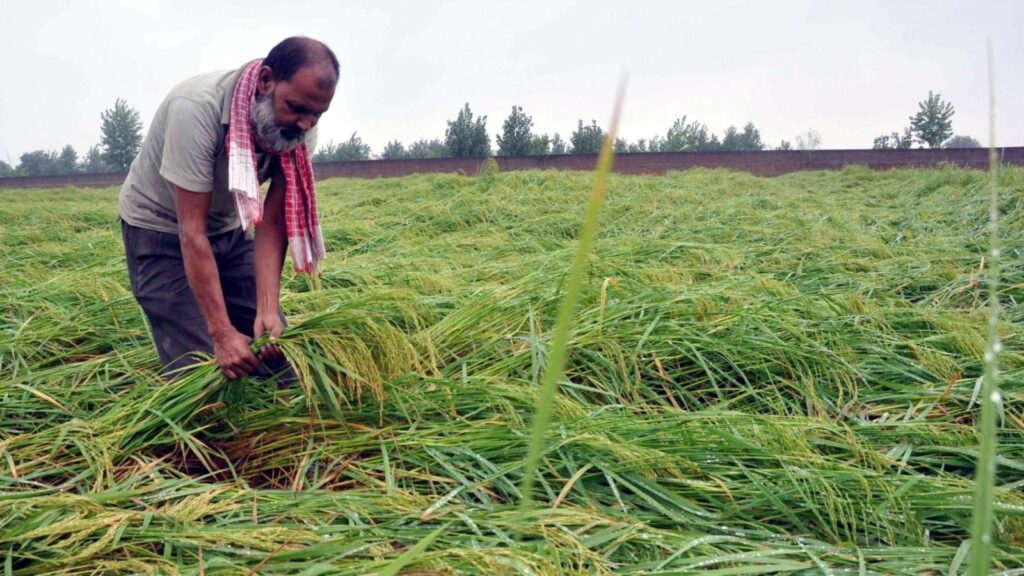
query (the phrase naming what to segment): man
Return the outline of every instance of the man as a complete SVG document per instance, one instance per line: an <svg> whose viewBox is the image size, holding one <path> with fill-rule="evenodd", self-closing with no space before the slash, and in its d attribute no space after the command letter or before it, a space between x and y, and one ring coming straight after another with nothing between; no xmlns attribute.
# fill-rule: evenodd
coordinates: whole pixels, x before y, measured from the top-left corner
<svg viewBox="0 0 1024 576"><path fill-rule="evenodd" d="M280 278L286 249L290 244L296 269L313 273L324 250L318 221L310 158L315 145L315 128L319 118L331 105L340 67L334 54L323 42L295 36L276 45L265 59L253 61L237 70L194 76L175 87L160 105L120 193L119 203L131 289L148 318L157 349L167 374L195 362L195 352L214 354L225 376L232 380L251 373L291 374L289 366L276 348L267 345L255 355L250 348L253 337L268 333L272 338L279 336L286 323L279 307ZM260 182L271 180L265 201L261 199Z"/></svg>

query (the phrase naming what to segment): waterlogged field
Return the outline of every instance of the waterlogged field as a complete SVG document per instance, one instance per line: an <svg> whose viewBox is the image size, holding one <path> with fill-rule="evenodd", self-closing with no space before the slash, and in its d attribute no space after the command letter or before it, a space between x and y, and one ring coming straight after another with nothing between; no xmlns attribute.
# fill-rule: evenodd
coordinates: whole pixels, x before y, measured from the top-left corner
<svg viewBox="0 0 1024 576"><path fill-rule="evenodd" d="M332 180L320 185L322 218L330 252L319 287L286 271L282 303L293 325L285 348L304 376L302 386L284 388L258 381L224 382L209 363L171 385L161 381L147 328L127 288L116 215L116 190L0 191L0 555L5 573L320 574L960 574L968 552L979 407L975 397L985 341L986 174L953 169L884 172L849 169L764 179L723 171L694 171L658 177L612 177L571 336L569 357L538 475L533 509L523 517L518 507L529 430L558 304L593 177L585 173L530 172L468 177L433 175L374 181ZM1002 388L993 562L996 573L1024 574L1024 170L1003 171Z"/></svg>

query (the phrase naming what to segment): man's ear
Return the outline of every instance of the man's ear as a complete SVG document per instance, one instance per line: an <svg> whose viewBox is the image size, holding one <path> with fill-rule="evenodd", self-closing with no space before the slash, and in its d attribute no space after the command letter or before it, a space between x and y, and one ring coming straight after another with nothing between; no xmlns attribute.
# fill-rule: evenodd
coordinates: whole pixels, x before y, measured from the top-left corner
<svg viewBox="0 0 1024 576"><path fill-rule="evenodd" d="M257 90L262 97L272 92L275 84L274 75L272 69L269 67L264 65L260 67L257 84Z"/></svg>

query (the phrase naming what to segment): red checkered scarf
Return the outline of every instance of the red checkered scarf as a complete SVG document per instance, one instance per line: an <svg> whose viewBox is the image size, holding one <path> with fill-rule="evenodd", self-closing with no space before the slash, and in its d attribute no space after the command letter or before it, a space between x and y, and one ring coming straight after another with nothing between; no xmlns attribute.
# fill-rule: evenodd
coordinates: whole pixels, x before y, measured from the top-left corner
<svg viewBox="0 0 1024 576"><path fill-rule="evenodd" d="M255 155L255 143L251 115L262 58L250 63L240 74L231 100L230 121L226 142L228 158L229 188L234 197L236 209L244 229L259 225L262 220L263 209ZM308 273L319 272L318 262L323 258L326 252L318 219L315 186L309 150L303 142L294 151L278 154L286 185L285 196L285 213L286 231L295 271Z"/></svg>

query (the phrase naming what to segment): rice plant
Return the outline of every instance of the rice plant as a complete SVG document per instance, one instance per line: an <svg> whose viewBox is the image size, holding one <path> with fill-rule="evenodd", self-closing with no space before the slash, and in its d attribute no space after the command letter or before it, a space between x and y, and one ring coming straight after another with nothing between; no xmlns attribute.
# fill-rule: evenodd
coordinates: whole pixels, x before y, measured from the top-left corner
<svg viewBox="0 0 1024 576"><path fill-rule="evenodd" d="M552 396L536 475L526 470L538 394L551 365L555 329L595 175L542 171L490 174L488 180L440 174L370 181L328 180L321 188L324 230L330 251L318 291L287 273L281 300L291 326L280 342L302 377L294 387L249 378L226 383L212 363L200 364L170 383L164 381L143 319L128 290L116 226L116 190L0 191L0 259L6 275L0 290L0 556L6 573L328 574L960 574L971 563L981 390L990 320L989 180L984 173L953 168L876 172L854 167L766 179L720 170L695 170L658 176L609 176L600 225L584 264L557 395ZM1024 321L1024 170L1004 166L999 172L999 238L1004 252L998 275L1001 417L992 418L995 458L989 572L1015 575L1024 569L1024 352L1021 326ZM522 513L527 477L533 478L533 507Z"/></svg>

